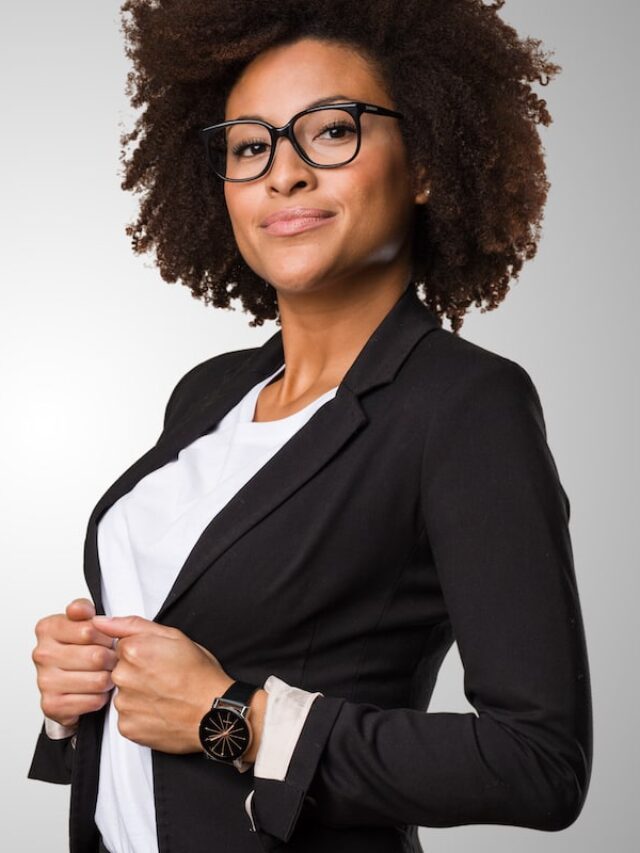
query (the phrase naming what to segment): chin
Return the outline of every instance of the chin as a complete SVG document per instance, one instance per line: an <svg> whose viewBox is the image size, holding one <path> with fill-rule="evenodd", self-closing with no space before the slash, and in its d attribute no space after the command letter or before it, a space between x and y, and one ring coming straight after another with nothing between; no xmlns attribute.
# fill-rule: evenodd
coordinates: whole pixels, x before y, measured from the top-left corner
<svg viewBox="0 0 640 853"><path fill-rule="evenodd" d="M307 258L307 262L299 264L287 264L285 268L271 269L262 277L278 290L289 293L310 292L323 287L331 270L326 263L316 266L310 266Z"/></svg>
<svg viewBox="0 0 640 853"><path fill-rule="evenodd" d="M283 296L293 296L322 290L322 279L311 279L297 277L290 279L283 277L269 280L271 284L278 293Z"/></svg>

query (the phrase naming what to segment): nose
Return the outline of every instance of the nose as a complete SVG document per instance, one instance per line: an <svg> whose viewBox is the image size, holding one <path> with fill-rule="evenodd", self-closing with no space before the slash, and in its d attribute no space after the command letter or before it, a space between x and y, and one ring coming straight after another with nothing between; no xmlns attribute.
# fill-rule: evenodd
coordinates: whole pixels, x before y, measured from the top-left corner
<svg viewBox="0 0 640 853"><path fill-rule="evenodd" d="M298 183L304 178L308 179L313 168L304 161L295 148L291 139L287 137L280 137L277 141L273 160L269 171L265 177L274 185L293 182Z"/></svg>

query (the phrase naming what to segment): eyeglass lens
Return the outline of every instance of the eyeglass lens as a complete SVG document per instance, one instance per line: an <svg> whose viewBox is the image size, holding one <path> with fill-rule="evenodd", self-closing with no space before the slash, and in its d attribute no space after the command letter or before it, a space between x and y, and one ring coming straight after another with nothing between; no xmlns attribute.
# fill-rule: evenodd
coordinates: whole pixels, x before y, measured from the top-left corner
<svg viewBox="0 0 640 853"><path fill-rule="evenodd" d="M349 112L336 108L305 113L296 120L293 129L294 136L309 159L318 165L339 165L348 161L354 156L358 142L358 127ZM208 141L211 159L216 172L230 179L250 179L259 175L267 165L271 146L271 139L268 129L259 124L243 123L216 129L210 133Z"/></svg>

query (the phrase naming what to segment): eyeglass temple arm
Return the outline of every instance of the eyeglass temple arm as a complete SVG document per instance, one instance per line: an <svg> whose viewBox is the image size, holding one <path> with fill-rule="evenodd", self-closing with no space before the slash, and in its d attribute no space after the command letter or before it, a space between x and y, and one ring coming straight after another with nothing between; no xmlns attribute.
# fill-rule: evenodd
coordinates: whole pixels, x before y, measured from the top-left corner
<svg viewBox="0 0 640 853"><path fill-rule="evenodd" d="M368 112L378 114L382 116L387 116L399 118L404 120L404 115L397 111L382 107L379 107L374 105L364 104L363 107L363 112Z"/></svg>

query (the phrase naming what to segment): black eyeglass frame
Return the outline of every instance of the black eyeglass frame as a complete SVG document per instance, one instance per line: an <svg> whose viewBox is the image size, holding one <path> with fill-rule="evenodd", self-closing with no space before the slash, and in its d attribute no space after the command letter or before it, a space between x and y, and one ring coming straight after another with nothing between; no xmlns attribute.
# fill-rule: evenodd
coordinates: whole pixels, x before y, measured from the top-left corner
<svg viewBox="0 0 640 853"><path fill-rule="evenodd" d="M397 111L365 102L354 101L321 105L305 109L297 113L282 127L276 127L263 120L255 119L241 119L224 121L199 130L199 135L204 145L208 164L214 173L224 181L235 182L244 182L256 180L264 176L271 168L275 155L277 143L280 137L288 138L301 159L309 165L315 168L339 168L353 161L359 152L362 140L360 117L365 112L379 115L385 117L392 117L404 120L404 115ZM303 115L317 111L340 108L350 114L356 126L357 132L357 143L355 153L347 160L338 164L318 164L311 160L305 153L294 136L293 127L296 120ZM216 169L211 156L208 140L212 132L235 124L258 124L264 127L269 131L271 139L271 147L268 162L260 173L249 178L231 178L221 175Z"/></svg>

